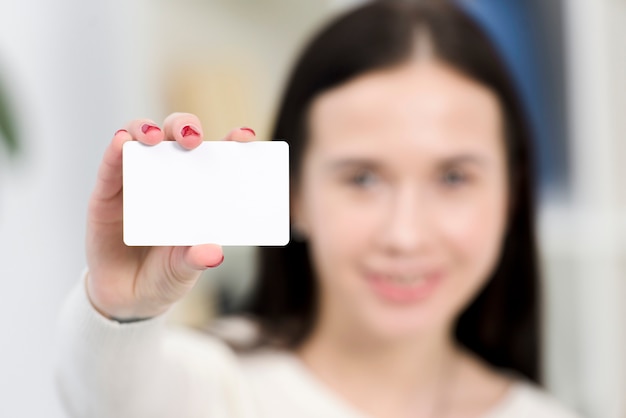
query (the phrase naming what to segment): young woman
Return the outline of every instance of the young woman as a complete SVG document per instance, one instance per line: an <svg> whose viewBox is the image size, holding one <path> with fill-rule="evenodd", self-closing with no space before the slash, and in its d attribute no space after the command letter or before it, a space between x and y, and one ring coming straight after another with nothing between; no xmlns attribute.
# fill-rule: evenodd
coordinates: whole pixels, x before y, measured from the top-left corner
<svg viewBox="0 0 626 418"><path fill-rule="evenodd" d="M192 114L172 114L160 128L150 120L138 119L116 133L105 154L89 206L87 243L88 271L67 302L62 317L58 383L69 412L80 417L520 417L574 417L534 385L540 381L538 278L534 236L530 143L519 104L507 72L481 29L456 6L443 2L381 1L370 3L332 22L304 51L287 86L273 136L290 142L293 240L283 248L262 248L259 280L253 296L243 313L254 332L243 351L214 336L165 329L160 317L193 286L203 269L217 266L224 259L220 246L129 248L122 243L121 150L124 141L137 140L149 145L171 139L192 150L203 140L201 122ZM225 140L254 141L254 131L243 128L230 131Z"/></svg>

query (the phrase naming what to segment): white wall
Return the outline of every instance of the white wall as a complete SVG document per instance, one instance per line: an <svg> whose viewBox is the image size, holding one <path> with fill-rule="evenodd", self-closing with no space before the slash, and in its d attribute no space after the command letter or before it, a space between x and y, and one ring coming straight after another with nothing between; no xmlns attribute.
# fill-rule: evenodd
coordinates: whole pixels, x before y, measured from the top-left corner
<svg viewBox="0 0 626 418"><path fill-rule="evenodd" d="M625 356L626 352L625 330L626 270L626 190L623 185L626 178L624 133L626 109L625 93L626 5L622 0L568 0L563 2L565 9L567 56L568 117L570 134L573 199L566 205L555 203L543 211L542 232L552 305L548 337L551 343L548 352L549 382L556 392L590 417L605 418L618 418L626 416Z"/></svg>
<svg viewBox="0 0 626 418"><path fill-rule="evenodd" d="M86 203L101 153L112 134L124 121L128 114L148 114L154 111L149 101L138 100L146 83L137 75L142 69L141 60L142 50L136 48L138 31L142 26L141 14L131 10L145 2L134 1L130 7L122 1L84 2L78 0L32 1L0 0L0 73L13 92L23 149L18 159L8 163L4 152L0 160L0 326L3 331L0 342L0 411L1 417L50 417L63 416L53 388L52 373L52 353L55 319L61 302L68 290L77 280L84 263L83 241Z"/></svg>

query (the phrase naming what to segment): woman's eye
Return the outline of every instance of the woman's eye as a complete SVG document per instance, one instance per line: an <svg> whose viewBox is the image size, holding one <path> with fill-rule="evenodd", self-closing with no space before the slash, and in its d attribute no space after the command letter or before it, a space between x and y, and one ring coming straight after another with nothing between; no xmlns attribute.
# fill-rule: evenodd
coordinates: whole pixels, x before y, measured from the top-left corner
<svg viewBox="0 0 626 418"><path fill-rule="evenodd" d="M467 182L469 178L465 174L458 170L450 170L445 172L442 179L443 183L447 186L453 187L457 187Z"/></svg>
<svg viewBox="0 0 626 418"><path fill-rule="evenodd" d="M350 184L360 187L367 187L371 186L376 183L378 179L376 175L370 171L363 171L358 173L357 173L349 178Z"/></svg>

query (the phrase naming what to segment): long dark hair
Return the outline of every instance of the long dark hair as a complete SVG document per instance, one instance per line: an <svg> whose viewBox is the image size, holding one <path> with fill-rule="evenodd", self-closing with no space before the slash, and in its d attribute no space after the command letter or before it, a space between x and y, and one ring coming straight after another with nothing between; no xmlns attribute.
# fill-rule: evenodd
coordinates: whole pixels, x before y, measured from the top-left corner
<svg viewBox="0 0 626 418"><path fill-rule="evenodd" d="M497 94L504 114L506 130L505 137L511 201L508 224L500 259L485 287L460 316L454 329L457 341L494 366L516 372L536 382L540 381L538 269L534 231L534 200L530 140L523 110L508 72L499 55L479 25L454 3L439 1L380 0L370 3L339 17L318 34L305 49L296 64L280 105L272 138L288 140L290 147L291 185L297 185L307 137L307 116L310 103L320 93L365 72L401 64L407 61L414 50L417 30L428 35L436 57ZM297 347L311 333L316 316L318 290L306 242L293 240L285 247L267 247L259 249L260 274L252 296L244 311L255 317L261 327L265 343L276 343L291 348Z"/></svg>

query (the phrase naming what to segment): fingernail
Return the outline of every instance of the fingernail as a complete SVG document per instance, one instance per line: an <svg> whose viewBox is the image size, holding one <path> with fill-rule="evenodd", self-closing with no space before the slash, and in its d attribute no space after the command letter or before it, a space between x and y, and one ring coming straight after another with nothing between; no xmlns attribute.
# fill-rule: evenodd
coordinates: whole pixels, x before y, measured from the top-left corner
<svg viewBox="0 0 626 418"><path fill-rule="evenodd" d="M248 131L252 133L252 134L256 136L256 135L255 131L251 128L247 127L241 127L240 130Z"/></svg>
<svg viewBox="0 0 626 418"><path fill-rule="evenodd" d="M125 133L129 132L125 129L119 129L119 130L115 132L114 136L120 133L121 132L127 132Z"/></svg>
<svg viewBox="0 0 626 418"><path fill-rule="evenodd" d="M217 267L223 263L224 259L224 255L222 255L222 257L219 262L214 265L210 265L206 267L208 268L213 268Z"/></svg>
<svg viewBox="0 0 626 418"><path fill-rule="evenodd" d="M145 134L146 134L153 130L160 131L160 129L158 126L151 124L143 124L141 128L142 132Z"/></svg>
<svg viewBox="0 0 626 418"><path fill-rule="evenodd" d="M200 136L198 130L193 127L189 125L185 125L181 130L181 134L183 137L194 136Z"/></svg>

